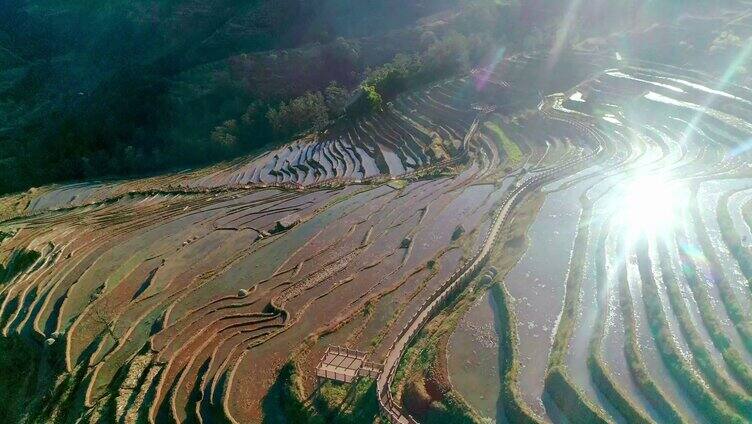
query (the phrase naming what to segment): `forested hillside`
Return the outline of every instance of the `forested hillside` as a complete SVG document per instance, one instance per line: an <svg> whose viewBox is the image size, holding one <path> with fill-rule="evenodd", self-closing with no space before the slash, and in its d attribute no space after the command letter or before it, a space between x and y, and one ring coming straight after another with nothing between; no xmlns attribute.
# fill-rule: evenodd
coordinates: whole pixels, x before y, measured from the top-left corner
<svg viewBox="0 0 752 424"><path fill-rule="evenodd" d="M355 103L352 113L369 112L382 98L424 82L463 71L504 47L509 53L550 47L570 3L546 0L501 1L493 0L426 0L416 1L320 0L312 1L290 0L105 0L6 0L0 14L0 194L53 182L134 175L195 166L245 154L311 129L321 129L341 115L363 81L380 96L366 96L366 105ZM712 7L718 2L675 1L657 2L631 1L595 2L577 17L588 25L575 25L583 34L566 33L568 46L577 38L608 33L639 19L646 23L674 16L687 2Z"/></svg>
<svg viewBox="0 0 752 424"><path fill-rule="evenodd" d="M0 99L2 136L0 191L7 192L53 181L148 172L176 166L190 166L243 153L291 134L287 127L275 134L265 115L282 100L324 89L336 80L328 92L331 101L339 103L362 78L367 67L376 67L400 52L411 53L421 48L422 25L444 27L441 14L434 22L419 22L422 18L445 10L452 19L455 1L433 0L412 2L384 1L227 1L40 1L14 0L0 10ZM398 6L400 14L391 13Z"/></svg>

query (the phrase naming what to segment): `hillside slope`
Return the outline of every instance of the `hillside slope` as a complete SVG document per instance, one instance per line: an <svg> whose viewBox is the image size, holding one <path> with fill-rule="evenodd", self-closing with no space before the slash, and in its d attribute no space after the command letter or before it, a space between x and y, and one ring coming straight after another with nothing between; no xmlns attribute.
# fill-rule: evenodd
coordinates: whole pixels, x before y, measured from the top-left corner
<svg viewBox="0 0 752 424"><path fill-rule="evenodd" d="M455 2L432 0L414 2L321 0L310 2L294 0L272 1L109 1L105 2L14 0L0 10L0 159L3 165L0 177L0 193L55 181L148 172L179 166L194 165L243 153L284 137L271 132L269 125L254 125L237 145L210 144L212 129L231 119L239 120L251 104L262 119L269 108L309 90L322 90L334 80L348 92L362 79L366 69L390 60L398 53L411 53L420 48L421 27L454 15ZM399 6L400 14L390 13Z"/></svg>

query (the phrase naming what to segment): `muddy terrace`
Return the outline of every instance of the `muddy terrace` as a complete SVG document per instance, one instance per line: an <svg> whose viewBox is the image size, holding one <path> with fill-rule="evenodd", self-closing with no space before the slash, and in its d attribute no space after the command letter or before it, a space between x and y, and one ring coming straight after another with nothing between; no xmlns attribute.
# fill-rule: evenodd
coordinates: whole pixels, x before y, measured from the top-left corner
<svg viewBox="0 0 752 424"><path fill-rule="evenodd" d="M64 358L63 374L71 390L65 394L91 422L103 417L128 422L139 419L184 421L222 419L244 422L260 419L262 400L291 354L305 348L298 361L312 369L327 345L316 338L335 333L341 343L370 353L373 360L382 360L396 333L433 289L451 274L474 244L504 192L491 176L503 159L495 144L472 123L480 114L472 106L473 83L470 78L449 81L399 99L383 113L333 134L299 141L248 161L195 172L122 183L83 184L40 190L4 201L22 213L3 222L2 254L5 278L0 294L2 335L17 337ZM309 390L314 380L306 375ZM345 325L348 333L336 332Z"/></svg>
<svg viewBox="0 0 752 424"><path fill-rule="evenodd" d="M588 56L586 67L563 63L559 87L539 78L540 59L517 57L494 69L437 84L397 99L378 115L286 145L257 157L200 170L140 180L42 188L3 199L0 296L0 329L6 338L18 338L46 358L59 358L53 405L44 416L91 422L256 422L275 413L270 396L291 366L297 399L309 405L315 389L314 368L330 344L367 352L371 361L384 362L403 328L458 268L474 258L507 195L526 180L567 164L567 174L546 180L513 209L512 226L504 229L488 260L499 272L494 279L474 278L421 332L397 369L391 394L418 421L441 403L463 411L467 420L606 422L748 422L752 412L751 234L752 177L744 144L752 132L752 94L746 88L721 84L706 75ZM496 407L476 397L470 380L496 393ZM476 297L490 303L459 321Z"/></svg>

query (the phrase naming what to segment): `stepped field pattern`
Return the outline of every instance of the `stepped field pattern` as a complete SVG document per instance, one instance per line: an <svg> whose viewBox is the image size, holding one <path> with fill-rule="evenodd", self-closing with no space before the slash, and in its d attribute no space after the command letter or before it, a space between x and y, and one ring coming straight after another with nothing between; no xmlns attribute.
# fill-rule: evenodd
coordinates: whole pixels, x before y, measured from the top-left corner
<svg viewBox="0 0 752 424"><path fill-rule="evenodd" d="M559 71L542 72L550 64L545 57L513 56L491 69L482 69L399 96L378 113L303 138L260 155L202 169L136 180L47 187L3 198L0 253L0 332L64 359L58 384L73 387L48 415L77 413L82 422L256 422L264 417L267 394L292 355L305 391L315 390L314 368L329 345L348 346L385 365L377 394L384 416L405 423L421 418L400 402L402 389L394 388L400 358L423 324L421 314L449 294L465 291L485 274L494 286L458 326L447 345L445 372L455 391L481 415L498 421L563 422L752 422L752 90L697 72L649 63L582 54L558 63ZM508 267L498 264L513 244L505 238L518 210L532 197L540 200L524 238L519 259ZM496 393L496 406L477 396L474 383Z"/></svg>

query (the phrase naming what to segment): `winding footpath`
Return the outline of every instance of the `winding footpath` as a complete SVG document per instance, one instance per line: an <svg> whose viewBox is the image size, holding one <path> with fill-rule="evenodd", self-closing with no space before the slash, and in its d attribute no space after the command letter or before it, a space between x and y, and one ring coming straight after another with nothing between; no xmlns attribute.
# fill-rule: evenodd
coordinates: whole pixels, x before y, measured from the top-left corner
<svg viewBox="0 0 752 424"><path fill-rule="evenodd" d="M384 370L379 376L376 382L379 405L382 413L394 423L417 424L416 420L401 408L399 404L393 399L390 388L402 357L416 335L444 304L447 297L470 281L485 264L504 224L508 222L511 212L521 201L526 195L565 171L599 155L603 149L603 145L599 144L598 148L592 153L540 171L522 181L507 197L503 203L485 237L485 241L471 260L461 267L438 289L425 301L402 331L389 350L384 365ZM474 124L473 129L478 127Z"/></svg>

